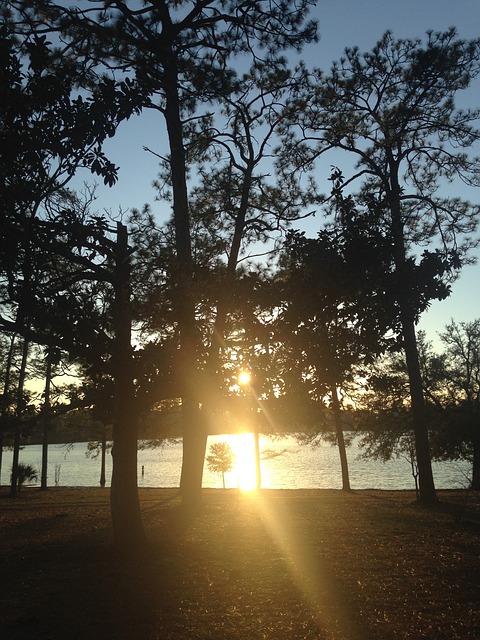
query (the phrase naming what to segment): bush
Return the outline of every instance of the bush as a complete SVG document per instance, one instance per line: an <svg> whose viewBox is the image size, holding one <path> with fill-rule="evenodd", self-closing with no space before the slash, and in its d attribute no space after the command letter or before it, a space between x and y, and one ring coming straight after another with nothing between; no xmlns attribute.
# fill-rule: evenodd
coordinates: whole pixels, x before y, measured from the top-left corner
<svg viewBox="0 0 480 640"><path fill-rule="evenodd" d="M38 480L38 474L34 467L30 464L19 463L18 465L17 480L17 484L19 492L21 488L26 481L31 482ZM13 469L12 467L11 476L11 482L13 479Z"/></svg>

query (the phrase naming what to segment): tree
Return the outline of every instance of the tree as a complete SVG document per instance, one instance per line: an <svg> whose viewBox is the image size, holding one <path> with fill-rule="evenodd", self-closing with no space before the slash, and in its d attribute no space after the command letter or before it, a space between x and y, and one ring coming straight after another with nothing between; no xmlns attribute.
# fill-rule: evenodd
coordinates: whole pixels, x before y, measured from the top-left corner
<svg viewBox="0 0 480 640"><path fill-rule="evenodd" d="M2 235L2 283L7 294L0 319L2 329L23 334L25 362L29 341L65 348L70 354L95 355L115 381L116 415L114 422L115 454L114 477L112 481L112 517L117 540L126 545L143 537L136 484L137 409L134 397L131 334L132 315L130 301L130 249L127 244L125 226L112 230L104 219L78 207L79 200L64 187L78 167L85 167L102 176L108 185L116 180L116 167L103 156L101 146L105 139L113 134L119 122L130 115L144 99L144 95L127 77L118 84L104 75L96 77L90 55L82 56L56 34L53 38L58 47L47 40L47 33L53 33L46 17L17 2L10 2L2 15L1 42L8 63L2 70L2 99L7 98L0 106L2 148L10 150L1 157ZM79 315L76 297L80 294L98 318L100 296L104 296L107 323L94 329L84 308ZM19 381L17 396L17 423L22 407L24 374ZM15 434L15 452L19 448L19 433ZM14 470L18 465L18 455L14 454Z"/></svg>
<svg viewBox="0 0 480 640"><path fill-rule="evenodd" d="M108 448L107 441L107 429L106 425L102 425L101 440L99 441L88 441L86 456L92 458L100 457L101 464L100 469L100 476L99 483L101 487L105 487L106 483L106 453Z"/></svg>
<svg viewBox="0 0 480 640"><path fill-rule="evenodd" d="M16 349L16 338L15 334L10 336L8 341L5 335L0 334L1 361L2 389L0 404L0 473L1 475L3 456L4 436L12 414L14 405L12 392L13 384L12 377L14 373L13 363Z"/></svg>
<svg viewBox="0 0 480 640"><path fill-rule="evenodd" d="M52 349L46 351L45 358L46 362L45 381L44 394L42 410L43 431L42 438L42 456L41 479L41 489L47 489L47 484L49 432L52 415L51 389L52 385L52 380L54 376L54 366L59 364L60 355L58 350Z"/></svg>
<svg viewBox="0 0 480 640"><path fill-rule="evenodd" d="M272 251L275 236L301 217L308 198L295 178L280 183L271 166L271 150L288 107L288 97L302 70L291 70L282 60L256 61L230 94L223 96L221 105L209 124L205 121L194 142L194 148L206 149L195 158L200 183L191 190L190 202L195 262L195 281L200 283L197 307L205 309L200 343L204 351L200 354L202 413L209 422L218 411L221 392L227 393L228 361L231 355L229 340L241 329L237 320L239 299L236 292L241 285L239 281L252 269L252 258L248 254L250 248L265 245L265 254Z"/></svg>
<svg viewBox="0 0 480 640"><path fill-rule="evenodd" d="M249 0L221 2L215 0L146 3L140 7L119 1L106 2L98 1L99 12L95 7L80 11L48 2L23 3L23 8L30 20L43 22L61 30L62 37L76 50L80 42L79 58L93 60L109 69L121 69L122 73L131 72L143 88L143 105L158 110L164 118L169 148L169 165L175 234L175 312L181 344L178 356L178 376L182 383L184 450L181 481L181 491L185 502L196 508L201 500L201 482L205 449L205 437L199 408L197 359L198 339L194 300L194 271L191 240L191 227L187 180L189 136L189 124L199 116L198 106L216 101L230 94L237 81L235 72L229 65L230 59L238 54L275 60L289 47L300 49L303 44L315 37L316 25L311 21L302 28L310 0L277 3Z"/></svg>
<svg viewBox="0 0 480 640"><path fill-rule="evenodd" d="M479 72L480 41L457 40L455 29L442 33L428 33L425 45L419 40L395 40L388 31L370 53L361 54L357 49L347 49L341 61L334 64L329 74L316 73L314 82L300 98L303 106L299 119L303 137L299 140L292 131L285 147L290 160L293 154L303 166L310 165L320 156L332 149L341 149L357 159L357 171L345 181L344 188L363 178L362 197L367 203L373 200L384 210L384 219L376 221L390 232L397 277L395 290L408 369L419 476L420 499L426 503L435 501L435 488L432 476L423 384L419 365L415 325L422 310L416 303L417 271L416 258L420 246L433 245L435 249L426 255L423 273L427 276L429 266L435 274L457 270L466 259L473 242L471 236L476 227L480 208L458 198L443 197L439 186L442 179L452 183L457 179L469 185L479 185L478 163L467 152L480 137L477 125L479 110L456 108L455 99L458 92L468 87ZM439 283L426 300L448 296L448 287Z"/></svg>
<svg viewBox="0 0 480 640"><path fill-rule="evenodd" d="M225 490L225 473L229 472L234 466L235 460L235 456L232 449L228 443L224 442L219 442L211 445L210 448L210 454L206 458L208 468L214 473L222 475L223 487Z"/></svg>
<svg viewBox="0 0 480 640"><path fill-rule="evenodd" d="M128 244L128 228L118 221L115 228L109 227L104 219L94 216L85 218L80 225L74 211L70 210L70 217L66 218L61 208L57 216L54 211L48 223L55 228L57 241L53 246L53 254L61 257L73 267L72 277L63 282L68 300L69 311L77 318L72 350L100 376L107 376L113 383L113 469L110 495L112 522L116 540L124 548L134 548L143 540L143 531L137 487L137 456L138 408L135 397L132 334L133 314L131 299L131 249ZM78 322L78 301L74 295L73 285L93 282L93 288L87 291L93 314L83 318L84 324L82 330ZM96 326L91 324L92 316L100 319ZM103 304L107 310L102 313Z"/></svg>
<svg viewBox="0 0 480 640"><path fill-rule="evenodd" d="M392 276L392 261L389 254L389 239L380 230L370 226L371 211L362 214L356 207L352 198L343 199L340 195L337 204L337 222L330 228L321 230L316 238L308 238L298 232L288 234L279 261L280 269L276 277L280 295L274 328L275 340L287 347L286 366L290 372L296 371L304 385L310 387L310 394L321 405L328 396L334 423L341 464L343 490L350 490L348 467L344 438L340 394L353 376L355 368L363 362L369 362L395 343L390 336L396 324L395 300L388 296L388 283ZM378 309L378 298L383 299L382 314Z"/></svg>
<svg viewBox="0 0 480 640"><path fill-rule="evenodd" d="M466 455L472 458L472 471L471 486L476 490L480 489L480 318L470 322L457 323L453 320L445 328L444 332L439 335L445 348L440 368L441 378L444 382L440 399L443 403L447 416L447 423L454 423L448 430L451 435L448 440L462 444L468 451L463 451L462 445L454 448L462 455ZM451 450L451 446L447 446L447 454Z"/></svg>
<svg viewBox="0 0 480 640"><path fill-rule="evenodd" d="M22 486L26 482L32 482L37 480L38 476L37 472L33 466L29 464L19 463L17 467L16 479L18 491L20 491ZM12 469L12 480L13 478L13 467Z"/></svg>
<svg viewBox="0 0 480 640"><path fill-rule="evenodd" d="M478 456L478 428L479 358L480 334L478 321L457 324L452 320L440 337L445 347L443 353L436 352L423 331L418 333L419 358L425 390L427 416L431 441L432 457L437 460L468 460L472 462L472 486L476 488ZM412 439L412 415L409 397L408 374L405 358L401 353L385 355L370 366L363 369L361 374L365 382L363 388L354 398L356 405L356 423L362 434L360 442L366 457L385 460L398 456L406 457L412 465L412 473L416 477L417 469L414 443Z"/></svg>
<svg viewBox="0 0 480 640"><path fill-rule="evenodd" d="M392 352L383 354L372 362L358 369L357 374L362 381L355 392L350 396L355 404L355 425L360 433L360 446L363 450L362 456L385 462L395 458L403 457L410 463L418 499L418 466L416 460L412 423L412 416L409 389L408 374L404 354L400 352ZM423 334L419 334L419 350L422 357L426 346Z"/></svg>
<svg viewBox="0 0 480 640"><path fill-rule="evenodd" d="M247 258L248 247L252 244L272 242L273 235L301 216L307 197L294 179L280 183L271 172L271 150L286 112L289 93L298 81L297 73L292 71L281 61L256 62L231 94L224 96L218 112L212 115L211 123L199 132L196 146L205 146L205 151L197 157L199 182L191 192L190 201L193 221L201 228L203 246L215 251L206 265L218 271L213 304L214 316L208 360L213 374L218 371L227 319L232 306L233 291L240 263ZM195 246L196 254L201 247Z"/></svg>
<svg viewBox="0 0 480 640"><path fill-rule="evenodd" d="M1 97L0 102L0 143L2 150L0 161L0 199L2 203L0 214L0 273L3 298L0 313L0 329L23 336L26 353L29 343L50 344L50 328L40 313L42 297L46 297L45 284L57 281L58 273L49 272L51 241L51 228L42 220L47 204L62 191L78 167L85 167L102 176L107 184L115 182L116 168L102 153L101 145L113 132L119 121L130 114L125 102L128 84L118 89L105 78L98 81L91 95L85 98L78 90L79 80L93 79L87 67L70 52L68 47L54 46L37 22L30 23L10 1L0 14L0 47L4 63L0 72ZM18 462L19 433L15 434L12 493L16 491L16 473ZM20 373L17 412L19 420L25 373Z"/></svg>

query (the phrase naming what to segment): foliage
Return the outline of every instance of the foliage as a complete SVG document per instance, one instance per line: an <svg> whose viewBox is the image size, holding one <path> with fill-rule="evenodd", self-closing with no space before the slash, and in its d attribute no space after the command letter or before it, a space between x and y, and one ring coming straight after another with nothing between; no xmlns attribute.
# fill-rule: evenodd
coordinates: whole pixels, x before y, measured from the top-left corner
<svg viewBox="0 0 480 640"><path fill-rule="evenodd" d="M18 463L17 480L17 486L19 491L25 482L35 482L38 478L38 474L35 468L30 464ZM12 470L12 477L13 475L13 468Z"/></svg>
<svg viewBox="0 0 480 640"><path fill-rule="evenodd" d="M333 228L320 231L316 238L306 238L303 234L289 233L280 258L280 270L277 276L281 299L278 317L278 339L292 347L300 362L316 370L317 377L315 393L319 399L330 391L332 384L343 385L352 370L352 366L370 360L395 342L388 336L396 326L395 302L389 296L392 267L387 251L381 252L389 240L379 231L370 225L367 218L350 209L350 218Z"/></svg>
<svg viewBox="0 0 480 640"><path fill-rule="evenodd" d="M376 223L387 232L391 240L391 254L395 268L394 294L398 305L398 316L408 367L421 497L424 502L435 501L435 490L431 465L423 384L417 353L415 323L432 298L443 299L450 291L445 281L451 272L455 273L476 241L471 237L477 226L480 208L458 198L443 197L439 185L442 178L454 184L455 180L472 185L479 185L478 163L470 152L479 137L478 109L463 110L456 107L455 98L479 73L480 40L466 41L458 39L454 28L442 33L428 32L425 45L420 40L396 39L388 31L371 52L361 54L357 48L346 49L344 58L333 64L329 75L318 71L298 98L302 108L298 124L300 140L292 130L286 136L285 155L291 163L290 152L295 153L300 165L311 167L317 157L335 148L346 152L357 161L355 172L341 185L343 190L361 178L360 196L367 205L373 201L375 211L382 212ZM425 252L418 265L416 254L428 244L434 244L434 251Z"/></svg>
<svg viewBox="0 0 480 640"><path fill-rule="evenodd" d="M359 202L375 213L368 224L383 231L390 240L390 248L397 276L391 283L400 308L402 324L416 321L431 299L443 299L449 292L447 281L468 257L468 250L476 244L473 234L478 222L480 207L458 198L443 197L438 184L443 177L452 183L459 180L470 185L479 185L478 164L469 152L480 138L477 109L459 109L454 101L458 93L467 88L480 71L478 63L480 40L468 41L458 39L454 28L444 33L429 33L425 44L420 40L396 40L388 31L372 51L362 54L357 48L346 49L344 59L333 64L330 74L316 73L306 89L311 95L307 108L299 110L299 125L305 137L297 139L293 121L284 149L289 161L297 149L299 163L310 163L333 148L341 149L357 159L357 171L337 186L337 191L349 189L361 179ZM424 246L433 241L436 245L434 250L425 251ZM306 96L300 91L299 100L305 105ZM418 262L418 253L423 250L423 258Z"/></svg>
<svg viewBox="0 0 480 640"><path fill-rule="evenodd" d="M458 324L452 321L440 335L444 348L443 352L437 354L423 332L419 333L419 356L425 388L428 422L433 459L441 460L469 460L472 464L472 486L477 487L479 468L479 417L478 357L480 340L479 321ZM357 428L362 432L361 441L365 456L385 460L401 455L416 463L413 450L413 426L407 368L404 357L400 354L391 354L383 357L362 371L363 389L355 395Z"/></svg>
<svg viewBox="0 0 480 640"><path fill-rule="evenodd" d="M225 490L225 473L226 473L233 469L235 462L235 455L230 445L226 442L218 442L211 445L209 449L210 453L206 458L208 468L214 473L222 475L223 487Z"/></svg>
<svg viewBox="0 0 480 640"><path fill-rule="evenodd" d="M54 202L58 194L62 194L62 221L71 228L72 222L64 189L78 168L86 168L102 177L110 185L116 180L116 168L102 153L102 143L112 136L120 120L128 115L125 111L125 87L116 88L108 78L99 79L89 96L78 91L79 83L91 78L90 70L74 54L69 47L62 47L61 43L53 44L37 22L29 23L24 14L18 14L12 2L12 11L5 8L0 17L0 44L5 62L1 70L0 143L3 150L0 161L2 214L0 241L2 288L5 292L1 311L2 329L24 333L34 320L38 323L42 318L40 300L50 295L52 291L45 291L45 276L51 286L56 279L52 277L50 257L52 237L56 229L44 220L45 208ZM81 240L87 240L89 234L84 231ZM48 322L45 318L42 327L43 333Z"/></svg>
<svg viewBox="0 0 480 640"><path fill-rule="evenodd" d="M480 318L470 322L456 323L453 319L439 336L445 348L442 356L437 359L435 374L439 377L441 388L437 402L442 407L441 418L442 429L436 438L440 458L451 457L466 458L472 460L472 486L477 490L480 486Z"/></svg>

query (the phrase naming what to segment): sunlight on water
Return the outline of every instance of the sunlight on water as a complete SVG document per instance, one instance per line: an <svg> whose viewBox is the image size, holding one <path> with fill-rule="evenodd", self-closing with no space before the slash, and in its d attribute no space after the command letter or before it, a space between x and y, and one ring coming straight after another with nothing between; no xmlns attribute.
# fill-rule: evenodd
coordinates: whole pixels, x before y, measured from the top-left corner
<svg viewBox="0 0 480 640"><path fill-rule="evenodd" d="M266 489L341 488L341 474L338 451L325 442L316 448L301 446L292 436L273 439L260 435L260 447L263 457L261 464L262 487ZM358 459L360 451L355 440L347 451L352 489L414 489L414 484L409 463L405 460L398 459L385 463L379 461ZM59 486L99 486L100 470L100 458L86 458L87 443L77 443L71 450L52 444L49 448L48 483L53 487L57 478ZM140 487L179 487L183 444L178 441L155 449L147 449L138 451L138 482ZM209 436L207 448L214 442L228 442L237 456L237 467L225 474L226 488L254 489L255 485L254 437L251 432L236 435L228 434ZM467 486L471 469L469 462L435 462L433 466L435 482L438 489ZM22 447L19 461L32 464L40 473L42 452L41 444ZM202 484L207 488L222 488L222 476L209 471L206 464ZM12 456L12 452L7 450L3 455L1 482L4 486L9 483ZM110 452L106 459L107 487L110 483L112 462ZM272 457L270 452L281 454ZM140 472L144 466L144 475Z"/></svg>
<svg viewBox="0 0 480 640"><path fill-rule="evenodd" d="M235 454L236 458L235 467L233 471L237 478L237 486L243 490L251 490L255 489L255 466L254 443L253 434L249 433L242 433L229 437L229 443Z"/></svg>
<svg viewBox="0 0 480 640"><path fill-rule="evenodd" d="M235 455L235 467L229 472L225 474L226 480L226 486L232 488L238 488L244 491L256 490L255 440L254 442L254 434L250 432L245 432L237 434L226 434L219 436L209 436L209 446L215 442L225 442L229 444ZM263 488L271 488L270 479L270 475L268 466L263 460L261 463L261 479ZM210 486L213 481L207 469L204 473L204 486ZM220 480L217 480L215 486L220 486ZM262 458L262 450L260 454Z"/></svg>

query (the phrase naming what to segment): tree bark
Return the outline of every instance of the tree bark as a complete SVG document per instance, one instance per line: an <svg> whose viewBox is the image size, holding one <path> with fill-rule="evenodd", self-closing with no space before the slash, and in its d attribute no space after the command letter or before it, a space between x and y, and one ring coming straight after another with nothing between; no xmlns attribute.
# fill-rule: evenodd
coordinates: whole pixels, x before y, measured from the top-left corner
<svg viewBox="0 0 480 640"><path fill-rule="evenodd" d="M433 476L425 404L421 372L418 355L417 343L414 323L402 322L404 345L408 373L416 453L418 470L419 492L420 503L429 504L436 502L436 493Z"/></svg>
<svg viewBox="0 0 480 640"><path fill-rule="evenodd" d="M332 404L337 442L341 465L342 479L342 490L347 491L351 491L349 476L348 462L347 458L344 435L343 432L341 414L341 408L338 396L338 391L336 385L332 385L330 391L332 400Z"/></svg>
<svg viewBox="0 0 480 640"><path fill-rule="evenodd" d="M195 399L190 398L185 395L182 399L183 445L182 452L182 466L180 482L180 491L182 498L182 505L193 514L202 508L202 482L207 440L207 431L202 419L202 415Z"/></svg>
<svg viewBox="0 0 480 640"><path fill-rule="evenodd" d="M48 457L49 431L51 416L51 405L50 400L52 371L52 354L49 350L47 354L47 363L45 379L45 384L43 412L42 454L41 479L41 489L46 491L48 484Z"/></svg>
<svg viewBox="0 0 480 640"><path fill-rule="evenodd" d="M165 118L171 154L171 170L176 251L176 269L175 273L176 291L175 303L180 336L180 348L178 370L182 391L183 458L180 485L182 500L189 508L199 508L201 504L201 494L207 435L204 422L201 418L197 394L198 390L196 347L197 340L193 291L193 263L190 232L190 220L186 172L187 174L179 93L178 74L174 54L171 50L165 63Z"/></svg>
<svg viewBox="0 0 480 640"><path fill-rule="evenodd" d="M112 522L115 540L123 550L136 551L143 542L144 538L137 484L137 417L132 370L130 281L130 271L127 230L123 224L117 223L117 240L115 260L115 296L113 312L115 333L112 359L115 388L115 411L113 425L113 467L110 498Z"/></svg>
<svg viewBox="0 0 480 640"><path fill-rule="evenodd" d="M10 342L10 345L5 366L5 377L3 387L3 394L1 398L0 425L0 478L1 476L3 457L4 426L7 417L8 409L8 397L10 390L10 385L11 371L14 351L16 338L16 334L12 334Z"/></svg>
<svg viewBox="0 0 480 640"><path fill-rule="evenodd" d="M411 306L411 292L410 279L407 268L404 225L401 214L400 189L397 176L397 168L392 158L390 164L391 187L390 198L391 226L394 248L395 267L398 278L397 300L399 305L403 340L408 373L418 472L420 503L429 504L436 502L436 492L433 477L424 395L423 384L419 360L414 317L414 312Z"/></svg>
<svg viewBox="0 0 480 640"><path fill-rule="evenodd" d="M102 432L101 455L101 462L100 483L100 487L105 487L106 483L106 427L104 423L102 426Z"/></svg>
<svg viewBox="0 0 480 640"><path fill-rule="evenodd" d="M473 450L472 473L471 488L474 490L480 490L480 422L479 409L476 412L476 418L473 427L472 442Z"/></svg>
<svg viewBox="0 0 480 640"><path fill-rule="evenodd" d="M29 347L29 340L24 337L22 356L17 390L16 409L16 420L14 438L13 456L12 463L12 474L10 492L10 496L15 497L17 493L20 443L21 430L20 423L24 408L24 388L26 376L26 370Z"/></svg>

